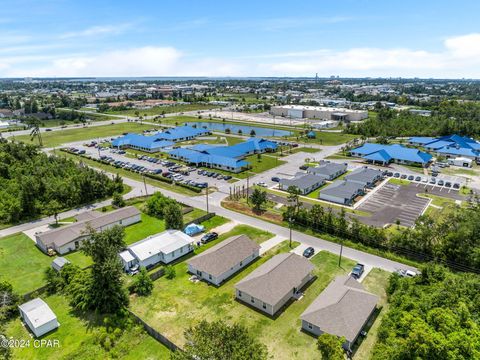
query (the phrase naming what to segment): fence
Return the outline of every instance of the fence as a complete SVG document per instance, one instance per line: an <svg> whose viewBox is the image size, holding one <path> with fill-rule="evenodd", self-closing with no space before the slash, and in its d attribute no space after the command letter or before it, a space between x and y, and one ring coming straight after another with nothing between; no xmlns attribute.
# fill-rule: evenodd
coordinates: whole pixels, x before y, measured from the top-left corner
<svg viewBox="0 0 480 360"><path fill-rule="evenodd" d="M152 281L154 281L163 276L165 272L165 271L163 267L158 270L150 274L149 275Z"/></svg>
<svg viewBox="0 0 480 360"><path fill-rule="evenodd" d="M187 226L194 223L199 224L207 220L208 220L216 215L216 213L208 213L204 215L189 222L184 225Z"/></svg>
<svg viewBox="0 0 480 360"><path fill-rule="evenodd" d="M36 297L37 297L42 294L45 293L48 287L48 285L45 285L41 287L27 293L23 295L23 298L25 302L29 301Z"/></svg>
<svg viewBox="0 0 480 360"><path fill-rule="evenodd" d="M133 318L138 324L142 325L145 330L149 335L162 344L172 351L176 351L178 350L182 351L182 349L166 337L153 328L137 315L130 310L128 308L127 310Z"/></svg>

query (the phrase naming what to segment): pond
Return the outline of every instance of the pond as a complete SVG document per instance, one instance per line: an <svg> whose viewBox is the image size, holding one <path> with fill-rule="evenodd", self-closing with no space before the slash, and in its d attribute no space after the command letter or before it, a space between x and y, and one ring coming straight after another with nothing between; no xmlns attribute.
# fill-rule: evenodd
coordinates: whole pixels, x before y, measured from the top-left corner
<svg viewBox="0 0 480 360"><path fill-rule="evenodd" d="M293 135L290 131L252 126L244 125L237 125L226 123L204 122L187 122L188 125L193 126L202 127L212 131L223 132L227 129L230 129L231 134L238 134L240 129L243 135L250 135L251 131L254 130L257 137L281 137Z"/></svg>

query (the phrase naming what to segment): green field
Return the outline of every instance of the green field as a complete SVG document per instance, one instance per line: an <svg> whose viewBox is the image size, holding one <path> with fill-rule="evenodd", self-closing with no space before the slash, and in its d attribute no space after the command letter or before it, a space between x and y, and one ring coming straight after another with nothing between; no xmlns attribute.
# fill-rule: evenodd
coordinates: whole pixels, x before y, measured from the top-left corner
<svg viewBox="0 0 480 360"><path fill-rule="evenodd" d="M120 110L118 111L113 109L108 111L107 114L123 115L126 116L137 117L136 113L138 112L140 116L145 116L145 113L148 116L159 115L164 114L186 112L200 110L206 110L216 108L212 105L202 104L178 104L180 105L168 106L158 106L147 109L138 109Z"/></svg>
<svg viewBox="0 0 480 360"><path fill-rule="evenodd" d="M135 123L136 122L130 122L126 123L121 123L96 126L90 126L73 129L61 130L49 132L42 132L42 138L44 147L56 147L62 144L79 141L94 139L111 136L120 135L126 132L142 132L143 130L150 129L153 127L152 125ZM20 136L16 136L15 139L27 143L32 143L31 137L28 135L22 135ZM38 139L34 138L33 143L38 144Z"/></svg>
<svg viewBox="0 0 480 360"><path fill-rule="evenodd" d="M16 348L12 349L12 359L18 360L83 359L116 359L129 360L137 359L164 360L169 358L170 351L152 338L141 328L137 326L127 330L121 335L110 351L105 350L99 342L99 330L103 325L103 317L92 313L81 317L71 310L66 298L58 295L43 298L56 315L60 325L58 329L42 337L45 340L59 340L59 348L39 347L34 347L31 336L18 317L7 324L6 331L7 336L17 340L31 340L30 347Z"/></svg>
<svg viewBox="0 0 480 360"><path fill-rule="evenodd" d="M44 285L43 275L46 268L50 266L54 258L43 253L27 235L21 233L1 238L0 239L0 280L6 280L11 283L16 293L23 294L32 291ZM89 259L83 253L77 252L66 256L71 262L79 266L83 267L90 264Z"/></svg>
<svg viewBox="0 0 480 360"><path fill-rule="evenodd" d="M257 261L217 288L203 282L193 283L189 280L190 275L186 272L187 268L185 261L175 265L177 277L171 280L162 277L156 281L152 295L148 297L132 299L132 309L143 318L148 320L149 325L161 330L167 336L180 344L184 343L184 330L204 319L211 321L221 319L230 323L238 322L246 326L257 339L266 345L272 358L277 360L288 359L314 359L320 357L314 338L300 331L300 315L306 308L321 292L336 275L346 274L355 263L345 258L342 265L343 269L338 267L338 256L323 251L314 256L311 261L315 266L314 273L317 277L305 291L305 295L301 300L293 302L277 317L271 318L234 300L234 285L240 280L276 254L290 251L287 240L269 251Z"/></svg>

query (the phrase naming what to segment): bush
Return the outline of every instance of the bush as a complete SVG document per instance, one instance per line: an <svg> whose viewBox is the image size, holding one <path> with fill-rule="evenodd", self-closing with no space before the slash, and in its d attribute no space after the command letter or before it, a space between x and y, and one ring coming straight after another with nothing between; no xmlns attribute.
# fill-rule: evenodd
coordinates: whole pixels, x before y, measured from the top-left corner
<svg viewBox="0 0 480 360"><path fill-rule="evenodd" d="M129 289L130 293L135 293L141 296L146 296L151 294L153 287L153 282L149 275L148 274L145 268L142 268L139 274L135 277L134 278L132 284L130 284Z"/></svg>
<svg viewBox="0 0 480 360"><path fill-rule="evenodd" d="M121 208L125 206L126 204L126 203L121 194L117 193L114 193L113 196L112 200L112 204L114 207Z"/></svg>
<svg viewBox="0 0 480 360"><path fill-rule="evenodd" d="M175 278L176 276L176 271L174 267L170 265L169 265L165 267L165 277L170 280Z"/></svg>

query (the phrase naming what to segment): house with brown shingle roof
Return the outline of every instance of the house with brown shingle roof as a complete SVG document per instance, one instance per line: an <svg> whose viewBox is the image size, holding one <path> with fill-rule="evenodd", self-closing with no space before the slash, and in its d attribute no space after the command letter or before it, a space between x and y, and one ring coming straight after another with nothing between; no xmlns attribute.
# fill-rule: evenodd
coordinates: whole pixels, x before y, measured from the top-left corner
<svg viewBox="0 0 480 360"><path fill-rule="evenodd" d="M348 351L355 342L363 328L375 310L379 297L364 290L363 285L350 276L340 276L335 278L301 315L302 329L317 336L326 333L340 337L345 337L346 341L343 346Z"/></svg>
<svg viewBox="0 0 480 360"><path fill-rule="evenodd" d="M256 269L242 280L235 285L236 291L236 299L256 308L272 316L286 304L297 292L313 278L312 272L314 267L308 259L293 253L283 253L276 255Z"/></svg>
<svg viewBox="0 0 480 360"><path fill-rule="evenodd" d="M227 239L197 255L188 261L188 271L202 279L217 286L253 261L259 256L260 246L245 235L239 235Z"/></svg>
<svg viewBox="0 0 480 360"><path fill-rule="evenodd" d="M92 212L77 216L80 221L54 229L43 232L36 233L35 238L37 246L47 254L51 249L60 254L64 254L79 249L83 241L89 238L88 229L91 228L97 231L103 231L116 225L127 226L141 221L141 215L139 210L133 206L130 206L104 213Z"/></svg>

